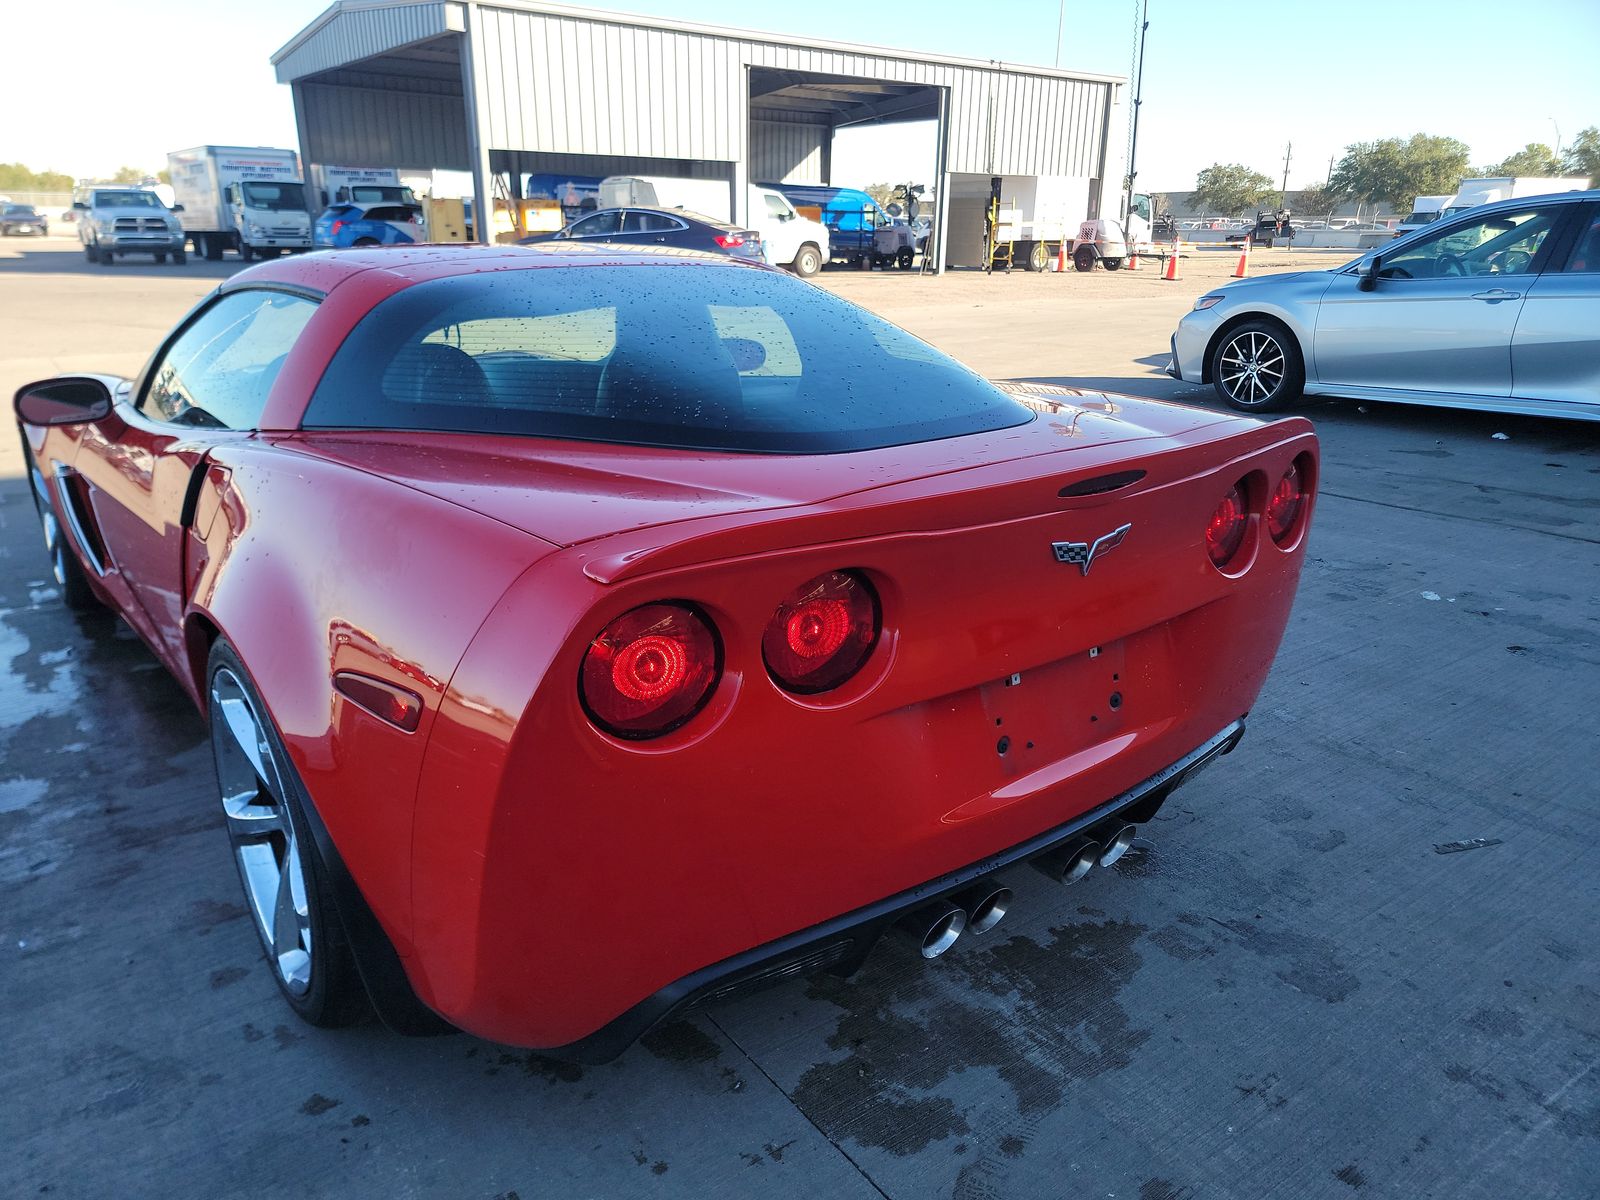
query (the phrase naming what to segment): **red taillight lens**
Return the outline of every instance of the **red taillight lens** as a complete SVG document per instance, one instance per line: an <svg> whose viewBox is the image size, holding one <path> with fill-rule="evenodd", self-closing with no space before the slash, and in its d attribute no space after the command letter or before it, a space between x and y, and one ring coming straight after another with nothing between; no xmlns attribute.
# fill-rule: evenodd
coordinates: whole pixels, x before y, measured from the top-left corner
<svg viewBox="0 0 1600 1200"><path fill-rule="evenodd" d="M1245 491L1242 482L1233 487L1213 512L1206 528L1205 537L1208 553L1213 564L1220 568L1224 567L1234 558L1243 542L1246 530L1247 518Z"/></svg>
<svg viewBox="0 0 1600 1200"><path fill-rule="evenodd" d="M763 635L762 648L765 662L774 680L788 691L811 695L837 687L855 674L869 656L878 639L881 627L879 600L866 578L852 571L834 571L817 576L790 594L779 606Z"/></svg>
<svg viewBox="0 0 1600 1200"><path fill-rule="evenodd" d="M1275 543L1281 544L1287 541L1295 531L1304 502L1304 485L1298 459L1280 479L1269 500L1266 511L1266 520L1269 532Z"/></svg>
<svg viewBox="0 0 1600 1200"><path fill-rule="evenodd" d="M738 233L726 235L718 234L713 237L718 246L725 249L739 247L745 244L744 236Z"/></svg>
<svg viewBox="0 0 1600 1200"><path fill-rule="evenodd" d="M337 235L339 232L348 222L344 220L335 220L332 225L330 232L331 235Z"/></svg>
<svg viewBox="0 0 1600 1200"><path fill-rule="evenodd" d="M711 694L721 671L720 645L710 622L695 609L682 604L656 603L637 608L612 621L588 647L580 673L580 696L586 711L597 726L619 738L638 739L659 736L679 727L699 711Z"/></svg>

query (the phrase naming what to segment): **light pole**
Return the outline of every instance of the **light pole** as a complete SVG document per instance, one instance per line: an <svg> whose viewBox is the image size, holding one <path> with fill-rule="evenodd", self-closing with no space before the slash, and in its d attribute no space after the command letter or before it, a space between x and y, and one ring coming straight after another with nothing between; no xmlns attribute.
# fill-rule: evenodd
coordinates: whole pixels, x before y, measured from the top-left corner
<svg viewBox="0 0 1600 1200"><path fill-rule="evenodd" d="M1133 198L1136 179L1136 160L1139 119L1142 102L1142 78L1145 43L1149 24L1148 17L1148 0L1143 0L1142 24L1140 29L1138 61L1135 82L1135 95L1133 101L1133 122L1130 143L1126 197L1123 217L1124 223L1131 219ZM1155 215L1153 210L1150 214L1152 229Z"/></svg>

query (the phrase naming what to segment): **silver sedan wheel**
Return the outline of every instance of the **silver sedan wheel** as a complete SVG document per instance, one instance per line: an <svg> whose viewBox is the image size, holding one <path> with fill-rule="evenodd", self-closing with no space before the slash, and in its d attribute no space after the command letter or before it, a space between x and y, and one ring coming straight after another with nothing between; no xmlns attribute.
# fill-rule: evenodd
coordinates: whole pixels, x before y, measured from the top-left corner
<svg viewBox="0 0 1600 1200"><path fill-rule="evenodd" d="M1258 330L1249 330L1236 336L1226 343L1219 357L1218 377L1222 388L1233 402L1244 407L1258 406L1271 400L1282 386L1286 371L1286 361L1283 347L1273 336Z"/></svg>
<svg viewBox="0 0 1600 1200"><path fill-rule="evenodd" d="M295 996L305 995L311 987L312 937L302 848L286 803L283 779L253 700L233 671L224 666L213 675L210 693L211 731L228 831L258 934L285 988Z"/></svg>

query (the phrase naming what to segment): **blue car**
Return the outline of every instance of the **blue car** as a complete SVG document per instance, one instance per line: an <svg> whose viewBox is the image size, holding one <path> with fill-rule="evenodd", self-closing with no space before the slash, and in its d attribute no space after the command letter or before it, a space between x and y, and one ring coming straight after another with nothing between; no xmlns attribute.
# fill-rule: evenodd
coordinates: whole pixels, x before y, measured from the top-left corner
<svg viewBox="0 0 1600 1200"><path fill-rule="evenodd" d="M318 249L419 243L426 240L421 218L422 210L417 206L381 202L372 204L340 203L329 206L317 217L313 232L313 246Z"/></svg>

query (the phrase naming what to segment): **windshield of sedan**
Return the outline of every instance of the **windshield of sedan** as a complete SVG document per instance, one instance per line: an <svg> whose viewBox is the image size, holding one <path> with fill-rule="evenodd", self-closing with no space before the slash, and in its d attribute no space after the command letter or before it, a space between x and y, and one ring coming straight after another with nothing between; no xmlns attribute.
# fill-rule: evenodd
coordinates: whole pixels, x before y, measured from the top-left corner
<svg viewBox="0 0 1600 1200"><path fill-rule="evenodd" d="M129 191L98 191L94 193L93 205L97 208L154 208L159 209L165 207L158 196L152 192L128 190Z"/></svg>
<svg viewBox="0 0 1600 1200"><path fill-rule="evenodd" d="M4 216L11 217L33 217L37 216L36 210L31 205L9 204L4 207Z"/></svg>
<svg viewBox="0 0 1600 1200"><path fill-rule="evenodd" d="M643 445L772 453L825 453L878 448L1012 427L1032 420L1032 412L971 371L889 323L790 275L690 261L685 263L512 269L444 278L411 286L380 304L359 323L333 358L302 420L306 428L379 428L520 434Z"/></svg>
<svg viewBox="0 0 1600 1200"><path fill-rule="evenodd" d="M303 185L296 183L273 183L247 182L242 185L245 207L269 211L303 211L305 207Z"/></svg>

